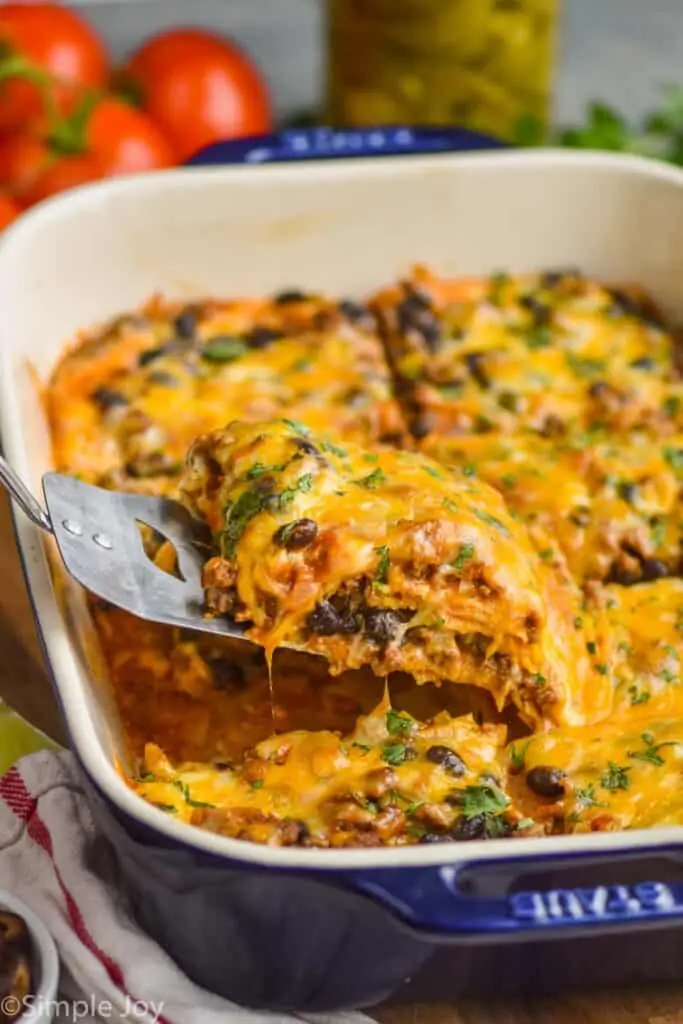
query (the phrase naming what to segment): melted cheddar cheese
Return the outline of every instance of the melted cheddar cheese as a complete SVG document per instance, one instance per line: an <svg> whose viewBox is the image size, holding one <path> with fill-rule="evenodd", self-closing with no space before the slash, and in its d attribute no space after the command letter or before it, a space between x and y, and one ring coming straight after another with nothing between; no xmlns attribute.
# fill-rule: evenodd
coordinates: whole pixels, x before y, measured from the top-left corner
<svg viewBox="0 0 683 1024"><path fill-rule="evenodd" d="M323 658L280 647L269 664L259 648L147 624L93 599L92 609L130 752L129 786L165 814L227 836L271 844L328 847L450 841L683 823L678 794L683 736L683 596L680 501L683 470L683 390L678 343L646 296L634 288L613 288L571 272L452 281L421 268L363 303L289 292L271 298L174 304L155 301L79 338L58 364L45 391L57 468L102 486L178 496L187 451L196 447L184 477L186 498L213 528L218 554L205 570L209 604L249 620L255 638L271 649L283 638L330 659L338 675L331 675ZM171 555L151 545L159 565Z"/></svg>

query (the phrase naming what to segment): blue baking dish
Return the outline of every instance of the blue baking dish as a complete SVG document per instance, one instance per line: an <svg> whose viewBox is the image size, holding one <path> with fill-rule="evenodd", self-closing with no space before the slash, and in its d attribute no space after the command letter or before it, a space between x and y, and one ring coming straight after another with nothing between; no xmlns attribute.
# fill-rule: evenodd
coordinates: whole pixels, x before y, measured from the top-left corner
<svg viewBox="0 0 683 1024"><path fill-rule="evenodd" d="M0 411L4 452L37 493L50 457L46 426L24 363L26 353L44 375L76 328L138 304L156 289L179 295L257 291L295 284L338 291L369 290L413 259L442 260L448 271L482 273L496 268L582 264L588 272L640 280L667 311L679 312L683 243L683 173L639 158L554 151L508 152L497 141L459 131L400 127L347 132L321 128L211 146L192 160L192 168L89 186L43 205L22 218L0 241ZM228 840L176 822L129 791L116 768L123 749L82 594L61 577L35 528L19 517L14 521L47 662L96 815L135 913L143 926L196 983L245 1005L276 1010L317 1011L370 1005L393 995L448 997L482 989L490 994L550 988L561 982L618 980L626 969L670 978L677 969L683 907L683 834L678 826L650 831L373 850L281 850Z"/></svg>

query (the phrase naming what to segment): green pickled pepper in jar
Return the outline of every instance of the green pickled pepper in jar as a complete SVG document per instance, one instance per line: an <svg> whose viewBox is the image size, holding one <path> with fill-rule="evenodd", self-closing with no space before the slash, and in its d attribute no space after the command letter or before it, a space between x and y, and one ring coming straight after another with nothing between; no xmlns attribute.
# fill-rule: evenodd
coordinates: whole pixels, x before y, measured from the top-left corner
<svg viewBox="0 0 683 1024"><path fill-rule="evenodd" d="M328 58L327 123L340 126L405 123L427 125L455 124L509 139L514 138L520 124L526 120L544 127L548 122L560 0L328 0Z"/></svg>

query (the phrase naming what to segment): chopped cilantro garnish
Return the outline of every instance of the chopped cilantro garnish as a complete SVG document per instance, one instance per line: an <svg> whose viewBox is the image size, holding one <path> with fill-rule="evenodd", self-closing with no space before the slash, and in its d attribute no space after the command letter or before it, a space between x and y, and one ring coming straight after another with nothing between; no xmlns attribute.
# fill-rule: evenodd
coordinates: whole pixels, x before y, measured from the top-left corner
<svg viewBox="0 0 683 1024"><path fill-rule="evenodd" d="M509 531L507 526L500 520L486 512L479 509L474 509L475 515L483 522L496 528L500 532L506 536L509 536Z"/></svg>
<svg viewBox="0 0 683 1024"><path fill-rule="evenodd" d="M375 548L375 552L378 556L378 563L375 572L373 586L377 587L385 585L388 579L388 574L390 566L390 558L389 549L386 545L381 547Z"/></svg>
<svg viewBox="0 0 683 1024"><path fill-rule="evenodd" d="M513 742L509 749L509 754L511 767L515 772L519 772L523 770L525 763L526 752L531 742L530 738L520 745L519 750Z"/></svg>
<svg viewBox="0 0 683 1024"><path fill-rule="evenodd" d="M267 473L280 472L286 468L287 463L284 463L276 465L266 465L260 462L256 462L247 472L245 476L247 480L253 480Z"/></svg>
<svg viewBox="0 0 683 1024"><path fill-rule="evenodd" d="M468 477L476 476L476 464L472 462L468 462L463 465L462 470L463 474Z"/></svg>
<svg viewBox="0 0 683 1024"><path fill-rule="evenodd" d="M539 551L539 557L543 560L548 560L554 557L555 551L551 548L547 548Z"/></svg>
<svg viewBox="0 0 683 1024"><path fill-rule="evenodd" d="M595 670L601 675L605 676L609 675L610 670L608 665L605 663L595 663L594 666Z"/></svg>
<svg viewBox="0 0 683 1024"><path fill-rule="evenodd" d="M628 692L630 696L630 701L631 705L636 705L643 704L650 700L651 694L648 690L639 691L635 684L628 687Z"/></svg>
<svg viewBox="0 0 683 1024"><path fill-rule="evenodd" d="M257 779L250 782L251 789L257 790L261 789L264 784L264 779Z"/></svg>
<svg viewBox="0 0 683 1024"><path fill-rule="evenodd" d="M632 769L628 767L621 767L612 761L608 761L608 767L601 776L600 785L604 788L610 790L627 790L630 786L631 781L629 777L629 773Z"/></svg>
<svg viewBox="0 0 683 1024"><path fill-rule="evenodd" d="M565 352L566 360L570 368L576 376L589 379L597 374L606 371L606 364L604 360L582 357L572 352Z"/></svg>
<svg viewBox="0 0 683 1024"><path fill-rule="evenodd" d="M177 809L175 806L163 803L151 801L149 802L158 809L167 813L177 813Z"/></svg>
<svg viewBox="0 0 683 1024"><path fill-rule="evenodd" d="M655 744L653 735L649 732L645 732L641 734L641 739L644 745L644 749L637 751L628 751L626 755L630 758L649 763L659 767L664 765L665 761L659 752L663 748L677 745L677 741L672 741Z"/></svg>
<svg viewBox="0 0 683 1024"><path fill-rule="evenodd" d="M394 736L400 735L404 735L412 729L414 723L412 718L397 711L392 708L387 713L386 719L387 729L390 734Z"/></svg>
<svg viewBox="0 0 683 1024"><path fill-rule="evenodd" d="M668 683L673 682L679 678L679 674L668 669L662 669L658 674L661 679Z"/></svg>
<svg viewBox="0 0 683 1024"><path fill-rule="evenodd" d="M137 777L134 781L138 783L148 783L157 781L156 776L152 773L149 772Z"/></svg>
<svg viewBox="0 0 683 1024"><path fill-rule="evenodd" d="M387 482L387 478L379 467L366 477L353 481L358 485L368 489L377 489Z"/></svg>
<svg viewBox="0 0 683 1024"><path fill-rule="evenodd" d="M508 489L513 488L517 483L517 477L511 474L506 474L501 477L501 482L504 487Z"/></svg>
<svg viewBox="0 0 683 1024"><path fill-rule="evenodd" d="M675 417L678 413L680 409L681 401L678 396L669 396L664 401L662 407L666 416Z"/></svg>
<svg viewBox="0 0 683 1024"><path fill-rule="evenodd" d="M586 648L589 654L594 655L597 653L597 644L593 641L588 641L586 644Z"/></svg>
<svg viewBox="0 0 683 1024"><path fill-rule="evenodd" d="M201 808L212 808L217 805L193 799L190 792L188 785L181 780L174 780L172 783L175 787L179 789L183 796L185 801L189 806Z"/></svg>
<svg viewBox="0 0 683 1024"><path fill-rule="evenodd" d="M498 814L509 806L509 799L503 792L493 785L472 785L465 788L458 796L458 803L462 810L463 815L468 819L481 814Z"/></svg>
<svg viewBox="0 0 683 1024"><path fill-rule="evenodd" d="M363 454L363 459L367 462L373 464L377 463L379 457L377 453L372 453L368 452Z"/></svg>
<svg viewBox="0 0 683 1024"><path fill-rule="evenodd" d="M531 676L531 681L536 687L543 688L547 683L547 679L542 673L536 673Z"/></svg>
<svg viewBox="0 0 683 1024"><path fill-rule="evenodd" d="M428 474L437 479L444 479L443 474L433 467L426 464L422 464L422 467Z"/></svg>
<svg viewBox="0 0 683 1024"><path fill-rule="evenodd" d="M279 509L284 510L290 505L298 493L303 492L310 492L313 485L313 475L309 473L299 477L294 486L283 490L279 496Z"/></svg>
<svg viewBox="0 0 683 1024"><path fill-rule="evenodd" d="M525 831L532 827L535 824L533 818L523 818L517 822L516 827L516 831Z"/></svg>
<svg viewBox="0 0 683 1024"><path fill-rule="evenodd" d="M218 336L208 341L205 345L201 352L201 358L209 362L217 363L230 362L242 356L247 350L247 344L241 339L236 337L224 336Z"/></svg>
<svg viewBox="0 0 683 1024"><path fill-rule="evenodd" d="M529 348L533 350L541 349L549 347L551 343L551 334L550 329L547 325L535 324L531 324L525 332L526 342Z"/></svg>
<svg viewBox="0 0 683 1024"><path fill-rule="evenodd" d="M457 556L451 564L453 569L457 572L462 572L469 561L475 556L476 550L475 546L471 543L467 543L462 545Z"/></svg>
<svg viewBox="0 0 683 1024"><path fill-rule="evenodd" d="M385 744L381 749L381 755L383 760L388 764L394 766L398 765L402 763L411 756L411 750L404 744Z"/></svg>
<svg viewBox="0 0 683 1024"><path fill-rule="evenodd" d="M502 300L502 294L505 288L509 283L511 279L507 272L500 271L495 273L491 276L490 283L489 299L493 305L499 305Z"/></svg>
<svg viewBox="0 0 683 1024"><path fill-rule="evenodd" d="M348 454L346 450L328 441L321 442L321 449L326 452L331 453L341 458L345 458Z"/></svg>
<svg viewBox="0 0 683 1024"><path fill-rule="evenodd" d="M583 626L583 621L582 617L578 616L574 618L574 628L578 630L582 628Z"/></svg>
<svg viewBox="0 0 683 1024"><path fill-rule="evenodd" d="M361 750L362 753L365 754L371 751L372 747L369 745L353 741L351 746Z"/></svg>
<svg viewBox="0 0 683 1024"><path fill-rule="evenodd" d="M283 417L280 421L284 423L297 433L307 437L310 433L310 429L301 422Z"/></svg>
<svg viewBox="0 0 683 1024"><path fill-rule="evenodd" d="M664 446L662 453L665 460L672 469L677 472L683 469L683 449L679 449L668 446Z"/></svg>
<svg viewBox="0 0 683 1024"><path fill-rule="evenodd" d="M449 498L445 498L442 503L445 508L450 511L454 513L460 513L460 507L456 502Z"/></svg>
<svg viewBox="0 0 683 1024"><path fill-rule="evenodd" d="M234 557L236 546L248 524L264 507L267 496L245 489L236 501L228 506L226 517L226 524L221 536L221 549L224 556L229 559Z"/></svg>
<svg viewBox="0 0 683 1024"><path fill-rule="evenodd" d="M584 789L576 790L576 800L582 810L592 807L603 807L607 805L600 801L595 796L595 784L589 784Z"/></svg>

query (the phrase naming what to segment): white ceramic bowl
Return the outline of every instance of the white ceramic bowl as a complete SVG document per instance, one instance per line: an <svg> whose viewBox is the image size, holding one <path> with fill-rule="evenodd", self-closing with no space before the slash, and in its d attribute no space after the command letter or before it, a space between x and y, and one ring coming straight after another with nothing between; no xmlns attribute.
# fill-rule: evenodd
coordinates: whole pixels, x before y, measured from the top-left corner
<svg viewBox="0 0 683 1024"><path fill-rule="evenodd" d="M34 984L29 1006L20 1019L20 1024L48 1024L53 1018L59 980L59 959L54 941L43 923L30 908L17 897L0 889L0 908L20 916L25 922L31 938L31 962Z"/></svg>

